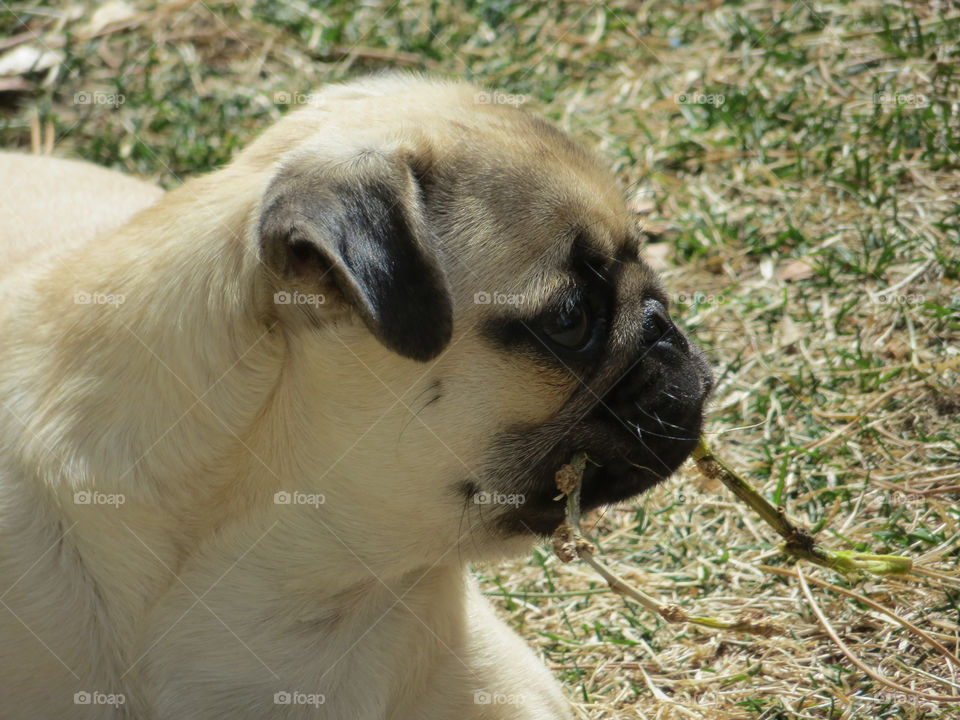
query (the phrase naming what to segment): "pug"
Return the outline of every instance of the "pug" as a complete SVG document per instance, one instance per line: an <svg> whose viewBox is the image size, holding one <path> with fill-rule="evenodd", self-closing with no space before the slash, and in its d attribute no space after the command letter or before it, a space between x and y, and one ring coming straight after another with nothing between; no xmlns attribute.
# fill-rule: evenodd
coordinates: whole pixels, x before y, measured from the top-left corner
<svg viewBox="0 0 960 720"><path fill-rule="evenodd" d="M592 508L631 497L670 477L695 445L711 380L708 363L670 319L666 292L641 255L641 237L613 179L595 158L550 124L467 84L391 74L323 88L269 129L225 167L167 192L92 166L47 158L2 155L0 327L0 717L163 720L231 718L550 719L571 717L563 691L534 654L494 613L467 570L469 563L522 553L563 521L554 474L578 450L590 457L582 487L583 506Z"/></svg>

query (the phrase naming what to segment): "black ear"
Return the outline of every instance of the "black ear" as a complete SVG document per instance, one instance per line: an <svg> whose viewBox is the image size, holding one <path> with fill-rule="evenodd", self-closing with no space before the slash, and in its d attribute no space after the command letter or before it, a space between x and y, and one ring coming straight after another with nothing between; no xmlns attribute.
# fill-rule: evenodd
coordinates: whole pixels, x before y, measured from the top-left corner
<svg viewBox="0 0 960 720"><path fill-rule="evenodd" d="M421 191L407 162L370 151L336 163L303 157L280 171L269 186L262 207L259 230L262 257L278 289L286 289L284 282L318 290L333 283L382 344L403 356L424 362L436 356L448 345L452 332L452 300L436 250L423 218Z"/></svg>

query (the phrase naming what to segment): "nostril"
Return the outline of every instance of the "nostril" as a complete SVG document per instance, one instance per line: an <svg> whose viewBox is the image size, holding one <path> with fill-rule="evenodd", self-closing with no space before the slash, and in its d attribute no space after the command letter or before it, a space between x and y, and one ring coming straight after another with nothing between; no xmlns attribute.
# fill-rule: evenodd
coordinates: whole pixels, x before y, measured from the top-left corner
<svg viewBox="0 0 960 720"><path fill-rule="evenodd" d="M650 299L645 302L643 310L641 339L645 346L651 347L661 342L665 342L681 350L687 350L687 341L671 320L664 305L656 299Z"/></svg>
<svg viewBox="0 0 960 720"><path fill-rule="evenodd" d="M662 303L656 300L650 299L644 303L642 318L642 341L644 345L651 346L662 340L671 333L672 324Z"/></svg>

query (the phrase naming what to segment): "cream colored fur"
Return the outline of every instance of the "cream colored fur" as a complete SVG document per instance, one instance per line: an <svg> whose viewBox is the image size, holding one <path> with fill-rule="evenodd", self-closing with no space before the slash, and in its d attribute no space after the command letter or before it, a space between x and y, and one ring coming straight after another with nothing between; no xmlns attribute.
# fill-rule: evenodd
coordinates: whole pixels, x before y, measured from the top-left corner
<svg viewBox="0 0 960 720"><path fill-rule="evenodd" d="M134 718L141 720L239 718L553 719L568 715L562 691L527 646L493 614L464 567L469 559L519 552L530 540L501 540L450 486L477 467L493 435L507 423L544 421L561 406L570 380L491 351L474 328L488 308L470 302L474 292L512 282L534 290L552 282L551 227L561 220L534 207L504 208L509 226L532 235L529 244L502 250L483 197L463 198L464 246L450 249L460 263L448 268L455 302L455 339L437 360L419 364L388 351L340 304L328 302L329 323L308 332L269 307L273 288L258 259L256 229L262 197L280 165L300 157L338 160L372 144L385 154L428 145L438 151L503 157L538 192L569 192L582 213L616 231L629 222L612 182L595 165L548 138L538 140L513 109L478 105L471 86L394 77L324 88L313 105L284 117L225 168L168 192L84 163L0 154L0 458L0 718ZM317 504L276 504L276 492L299 492ZM475 147L459 149L458 126L473 130ZM442 400L426 403L438 377L443 382ZM300 693L291 704L275 703L275 693ZM98 493L99 502L77 502L84 492ZM537 141L550 153L535 155Z"/></svg>

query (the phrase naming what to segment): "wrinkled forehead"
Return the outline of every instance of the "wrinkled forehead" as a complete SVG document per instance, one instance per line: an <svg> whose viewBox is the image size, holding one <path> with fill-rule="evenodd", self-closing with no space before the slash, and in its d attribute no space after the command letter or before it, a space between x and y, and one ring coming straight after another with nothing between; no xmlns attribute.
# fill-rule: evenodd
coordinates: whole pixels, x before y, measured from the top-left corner
<svg viewBox="0 0 960 720"><path fill-rule="evenodd" d="M608 171L599 162L557 129L535 118L523 115L490 127L473 128L473 133L465 133L445 161L439 160L439 186L430 192L437 227L442 228L443 253L448 257L447 270L454 282L488 291L548 293L551 285L562 283L576 255L598 267L638 260L639 242L634 219L625 206L621 192Z"/></svg>

